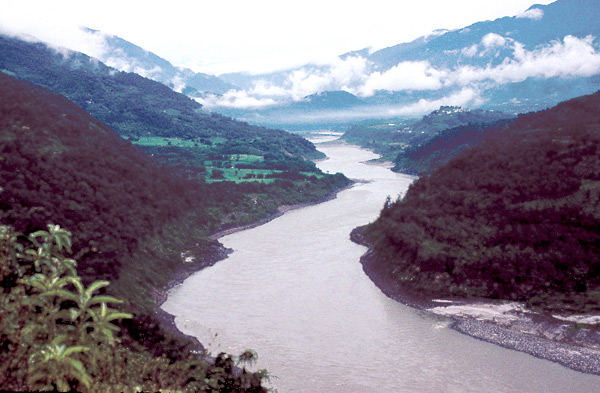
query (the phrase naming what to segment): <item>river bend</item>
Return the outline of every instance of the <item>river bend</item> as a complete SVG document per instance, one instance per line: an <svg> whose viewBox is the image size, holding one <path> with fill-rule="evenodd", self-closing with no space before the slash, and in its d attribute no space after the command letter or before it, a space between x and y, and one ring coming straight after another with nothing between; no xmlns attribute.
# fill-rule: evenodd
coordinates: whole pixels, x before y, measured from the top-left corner
<svg viewBox="0 0 600 393"><path fill-rule="evenodd" d="M351 242L349 236L352 229L376 219L388 194L394 198L408 188L414 178L392 172L383 166L366 165L362 162L377 157L373 153L350 146L320 146L329 159L318 163L321 170L341 173L360 182L328 202L291 211L264 225L223 237L220 241L234 251L227 259L196 273L170 291L163 309L176 316L175 322L181 331L197 337L213 354L221 351L236 354L250 347L259 353L258 368L266 368L274 375L273 386L280 392L378 392L591 392L600 390L600 377L576 372L556 364L474 339L449 329L447 320L405 306L385 297L363 272L359 259L366 249Z"/></svg>

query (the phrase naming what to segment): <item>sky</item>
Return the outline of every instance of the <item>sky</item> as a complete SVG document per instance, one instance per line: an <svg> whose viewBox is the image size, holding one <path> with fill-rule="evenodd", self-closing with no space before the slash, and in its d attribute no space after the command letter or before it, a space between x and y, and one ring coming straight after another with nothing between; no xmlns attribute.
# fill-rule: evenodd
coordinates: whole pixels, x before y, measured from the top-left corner
<svg viewBox="0 0 600 393"><path fill-rule="evenodd" d="M95 49L77 27L84 26L121 37L168 60L175 65L215 75L231 72L247 72L256 74L294 67L311 62L319 64L331 63L340 54L369 47L379 49L412 40L438 29L456 29L481 21L520 14L535 4L548 4L553 1L509 0L426 0L412 1L390 0L287 0L202 0L194 1L172 0L168 1L96 0L1 0L0 32L27 34L54 45L67 47L93 55Z"/></svg>

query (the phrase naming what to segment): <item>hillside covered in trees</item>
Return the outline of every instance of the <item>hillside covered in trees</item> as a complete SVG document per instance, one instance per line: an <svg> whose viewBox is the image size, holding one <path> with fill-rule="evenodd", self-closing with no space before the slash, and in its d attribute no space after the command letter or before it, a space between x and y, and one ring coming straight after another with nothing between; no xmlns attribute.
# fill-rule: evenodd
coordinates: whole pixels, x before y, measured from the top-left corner
<svg viewBox="0 0 600 393"><path fill-rule="evenodd" d="M286 171L284 167L268 181L251 181L238 183L231 181L207 183L201 178L188 179L176 168L159 163L60 95L0 73L1 144L0 177L2 184L0 203L3 222L25 232L44 228L49 219L77 234L73 241L74 249L80 256L80 273L84 280L118 278L126 272L132 282L126 281L129 285L139 285L138 297L147 298L150 288L163 286L171 273L181 268L182 260L180 253L186 250L197 256L196 260L213 260L223 253L218 245L207 238L210 233L232 226L251 223L276 211L278 206L318 200L350 182L343 175L324 175L315 168L315 172ZM147 261L140 264L131 260L131 255L140 254L136 257ZM135 296L129 291L124 291L127 297Z"/></svg>
<svg viewBox="0 0 600 393"><path fill-rule="evenodd" d="M354 231L353 238L371 246L371 251L364 258L366 270L390 287L417 291L429 297L446 296L481 297L525 301L532 306L588 311L600 309L600 141L600 93L567 101L546 111L522 115L507 127L496 128L474 147L462 151L445 165L415 181L404 197L396 201L388 201L375 222Z"/></svg>
<svg viewBox="0 0 600 393"><path fill-rule="evenodd" d="M200 104L162 84L133 73L121 72L81 53L70 51L64 48L52 49L42 43L33 43L0 35L0 70L16 77L58 92L113 129L124 138L136 139L152 137L174 138L192 142L194 159L178 162L205 175L203 161L209 160L208 154L250 154L265 157L266 164L270 169L276 166L289 165L308 171L313 170L312 162L305 160L324 157L313 145L302 137L284 131L253 126L216 113L205 112ZM184 155L189 155L189 149L182 149L175 146L164 147L155 145L151 152L157 159L168 160L174 150Z"/></svg>
<svg viewBox="0 0 600 393"><path fill-rule="evenodd" d="M72 244L71 233L57 225L48 225L46 229L27 234L16 232L11 226L0 225L0 305L1 332L0 337L0 385L3 391L72 391L87 392L110 391L135 392L142 391L265 392L261 382L268 377L265 371L248 372L245 366L256 361L256 353L248 349L235 358L222 352L212 360L198 354L193 343L180 338L168 341L161 331L136 328L133 314L122 310L122 300L103 293L110 281L97 280L86 286L77 273L77 261L69 257Z"/></svg>
<svg viewBox="0 0 600 393"><path fill-rule="evenodd" d="M371 149L382 156L381 160L394 162L394 171L412 174L416 174L423 170L430 170L429 163L442 164L453 155L458 152L457 148L465 147L485 131L476 133L470 132L461 137L462 132L474 129L481 130L483 125L491 124L514 117L499 111L473 110L452 106L443 106L418 120L392 119L384 121L380 120L370 120L352 125L344 134L341 139L347 142Z"/></svg>
<svg viewBox="0 0 600 393"><path fill-rule="evenodd" d="M9 231L28 234L51 228L66 228L71 232L68 257L77 261L76 278L84 286L100 281L111 281L110 294L124 300L123 309L131 311L132 317L121 322L121 331L133 345L141 346L152 356L166 356L166 362L190 355L190 344L164 327L155 316L157 303L164 287L176 277L209 265L226 255L226 250L208 235L221 229L254 222L276 211L280 205L320 200L350 182L342 175L326 175L319 171L303 172L282 167L268 180L207 182L201 177L191 178L178 168L158 162L139 147L120 137L111 129L59 94L0 72L0 223ZM3 290L8 291L16 282L13 273L4 271ZM16 235L17 243L23 244L24 236ZM4 292L9 303L14 296ZM2 250L12 256L14 251ZM65 343L56 342L57 348ZM106 289L101 286L99 295Z"/></svg>

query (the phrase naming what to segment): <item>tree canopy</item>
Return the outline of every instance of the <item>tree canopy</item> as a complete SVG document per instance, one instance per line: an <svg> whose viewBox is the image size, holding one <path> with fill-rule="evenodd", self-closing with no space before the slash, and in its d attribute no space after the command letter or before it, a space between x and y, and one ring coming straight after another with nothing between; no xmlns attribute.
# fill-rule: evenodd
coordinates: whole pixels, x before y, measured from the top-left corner
<svg viewBox="0 0 600 393"><path fill-rule="evenodd" d="M598 150L600 143L600 93L565 102L547 111L522 115L508 127L496 130L474 147L464 150L445 165L415 181L402 199L386 204L378 220L361 230L372 245L377 268L397 282L432 296L478 296L526 301L533 305L551 305L557 302L568 308L583 310L600 309L600 164Z"/></svg>

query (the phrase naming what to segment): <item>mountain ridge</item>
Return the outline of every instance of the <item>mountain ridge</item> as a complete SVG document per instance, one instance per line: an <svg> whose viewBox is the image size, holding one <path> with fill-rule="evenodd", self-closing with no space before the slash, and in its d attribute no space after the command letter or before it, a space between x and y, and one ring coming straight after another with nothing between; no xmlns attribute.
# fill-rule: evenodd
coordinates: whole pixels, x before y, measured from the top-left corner
<svg viewBox="0 0 600 393"><path fill-rule="evenodd" d="M292 92L301 87L301 79L320 78L327 81L319 91L345 90L366 103L361 113L355 113L357 119L395 117L400 113L408 117L419 115L442 105L456 105L521 113L548 108L570 98L595 92L600 88L600 43L600 27L597 22L600 17L600 4L592 0L559 0L547 5L534 5L519 15L474 23L463 28L430 35L372 52L367 48L342 54L332 65L307 65L287 70L261 75L227 74L220 76L225 80L236 81L237 85L249 94L256 85L277 87ZM224 104L220 107L218 98L213 109L259 124L267 111L276 112L278 108L261 108L233 109ZM296 104L291 96L280 102L281 127L288 127L292 120L284 118L287 109L292 110ZM339 114L331 113L331 126L340 124ZM344 78L334 79L345 70Z"/></svg>

